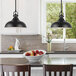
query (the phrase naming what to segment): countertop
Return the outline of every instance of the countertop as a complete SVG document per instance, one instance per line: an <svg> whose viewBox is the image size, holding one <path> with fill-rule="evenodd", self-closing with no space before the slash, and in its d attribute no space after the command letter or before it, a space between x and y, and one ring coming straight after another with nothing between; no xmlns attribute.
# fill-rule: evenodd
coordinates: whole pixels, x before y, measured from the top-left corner
<svg viewBox="0 0 76 76"><path fill-rule="evenodd" d="M25 52L16 52L12 51L14 52L10 51L3 51L1 52L0 53L1 54L23 54Z"/></svg>
<svg viewBox="0 0 76 76"><path fill-rule="evenodd" d="M49 64L52 65L56 64L54 65L67 64L73 64L74 67L76 67L76 52L75 51L69 52L71 51L67 52L69 51L64 51L60 52L62 51L58 51L56 52L46 53L46 54L39 62L33 63L29 63L29 61L23 57L23 53L25 52L15 53L1 52L0 55L0 64L5 64L16 65L20 65L29 64L33 67L42 67L44 63L45 64Z"/></svg>
<svg viewBox="0 0 76 76"><path fill-rule="evenodd" d="M76 51L55 51L53 52L54 51L48 53L48 52L45 54L76 54ZM9 52L7 51L4 51L0 52L0 54L22 54L26 51L18 52L11 52L13 51Z"/></svg>
<svg viewBox="0 0 76 76"><path fill-rule="evenodd" d="M41 61L39 62L33 63L29 63L29 61L27 59L23 58L0 58L0 64L4 64L17 65L23 65L27 64L25 65L29 64L34 67L41 67L42 66L42 62Z"/></svg>
<svg viewBox="0 0 76 76"><path fill-rule="evenodd" d="M33 63L29 63L27 59L23 58L0 58L0 64L4 64L17 65L22 65L29 64L33 67L42 67L43 65L44 64L57 65L72 64L73 64L74 67L76 67L76 57L75 59L73 58L47 58L46 57L42 58L39 62Z"/></svg>
<svg viewBox="0 0 76 76"><path fill-rule="evenodd" d="M76 51L55 51L57 52L46 53L46 55L47 55L51 58L76 58ZM24 52L16 53L18 52L12 52L14 53L10 52L11 53L7 52L1 52L0 54L0 58L24 58L23 55Z"/></svg>

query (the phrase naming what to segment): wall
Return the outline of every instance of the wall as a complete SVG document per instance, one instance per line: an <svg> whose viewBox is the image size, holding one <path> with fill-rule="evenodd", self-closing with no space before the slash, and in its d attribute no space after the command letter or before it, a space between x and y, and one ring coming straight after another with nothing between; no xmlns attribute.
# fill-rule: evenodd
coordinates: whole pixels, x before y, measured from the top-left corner
<svg viewBox="0 0 76 76"><path fill-rule="evenodd" d="M21 30L22 33L21 34L25 33L23 34L27 35L25 34L29 35L27 34L40 34L40 0L17 0L17 7L18 5L17 10L19 15L19 19L25 23L27 27L28 28L22 29ZM14 9L15 6L13 5L15 4L14 1L15 0L0 0L0 23L1 21L0 25L1 31L0 33L3 34L14 34L18 31L15 31L19 29L15 28L9 28L11 29L7 28L6 30L5 25L8 21L9 21L13 19L13 15Z"/></svg>
<svg viewBox="0 0 76 76"><path fill-rule="evenodd" d="M10 45L14 46L15 42L15 39L18 38L20 42L21 45L20 46L21 49L26 50L38 49L47 50L47 44L46 43L42 43L42 39L41 35L2 35L1 42L1 51L7 51L7 50ZM62 43L52 43L52 51L63 51L64 50L64 46L63 48L64 44ZM76 43L67 43L66 46L66 51L76 51Z"/></svg>
<svg viewBox="0 0 76 76"><path fill-rule="evenodd" d="M26 50L39 49L46 50L46 44L42 44L41 37L40 35L2 35L1 42L1 51L7 51L9 46L11 45L14 46L15 44L15 39L18 38L20 42L21 46L20 44L20 48L26 51Z"/></svg>
<svg viewBox="0 0 76 76"><path fill-rule="evenodd" d="M63 43L52 43L52 51L64 51L64 45ZM76 43L66 43L66 47L65 45L66 50L65 51L76 51Z"/></svg>

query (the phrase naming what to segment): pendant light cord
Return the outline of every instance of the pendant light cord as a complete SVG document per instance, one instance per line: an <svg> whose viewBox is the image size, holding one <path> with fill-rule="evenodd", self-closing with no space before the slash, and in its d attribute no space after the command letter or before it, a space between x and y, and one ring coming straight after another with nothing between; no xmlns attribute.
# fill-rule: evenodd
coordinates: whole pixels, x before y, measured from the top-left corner
<svg viewBox="0 0 76 76"><path fill-rule="evenodd" d="M15 12L17 12L17 1L15 0Z"/></svg>
<svg viewBox="0 0 76 76"><path fill-rule="evenodd" d="M17 0L15 0L15 10L13 14L17 14L18 16L17 7Z"/></svg>
<svg viewBox="0 0 76 76"><path fill-rule="evenodd" d="M62 0L61 1L61 14L62 12Z"/></svg>
<svg viewBox="0 0 76 76"><path fill-rule="evenodd" d="M62 6L62 0L61 1L61 10L60 15L63 15Z"/></svg>

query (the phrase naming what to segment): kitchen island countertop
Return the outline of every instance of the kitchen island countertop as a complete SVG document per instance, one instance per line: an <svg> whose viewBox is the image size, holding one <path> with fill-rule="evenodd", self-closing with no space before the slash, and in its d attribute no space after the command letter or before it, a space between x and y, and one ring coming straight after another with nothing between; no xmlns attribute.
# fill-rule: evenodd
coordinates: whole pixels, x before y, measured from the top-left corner
<svg viewBox="0 0 76 76"><path fill-rule="evenodd" d="M68 51L70 52L65 51L59 52L60 51L56 52L46 53L46 55L47 55L51 58L76 58L76 52L74 52L76 51L72 52ZM0 54L0 58L23 58L23 54L24 52L17 53L13 53L9 52L11 53L7 52L1 52Z"/></svg>
<svg viewBox="0 0 76 76"><path fill-rule="evenodd" d="M59 64L57 65L62 64L74 64L72 65L76 67L76 53L72 52L73 53L69 52L70 53L66 52L68 53L64 52L66 53L59 52L55 52L57 53L51 52L53 53L48 53L42 58L40 62L34 63L29 63L27 59L24 58L23 53L10 53L12 54L8 53L0 53L0 64L16 64L14 65L18 64L17 65L29 64L34 67L39 67L44 65L42 64L52 64L50 65L55 64Z"/></svg>
<svg viewBox="0 0 76 76"><path fill-rule="evenodd" d="M33 67L42 67L43 65L44 64L57 65L72 64L73 64L74 67L76 67L76 59L71 58L73 59L65 58L51 58L48 60L49 59L45 60L47 59L41 59L41 61L34 63L29 63L27 59L23 58L0 58L0 64L4 64L17 65L23 65L28 64L32 66Z"/></svg>

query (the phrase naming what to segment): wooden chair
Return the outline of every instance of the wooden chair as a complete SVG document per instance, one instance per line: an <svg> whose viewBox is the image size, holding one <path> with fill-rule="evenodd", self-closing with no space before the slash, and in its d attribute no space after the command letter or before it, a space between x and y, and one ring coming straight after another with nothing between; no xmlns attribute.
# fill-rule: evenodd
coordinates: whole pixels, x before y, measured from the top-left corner
<svg viewBox="0 0 76 76"><path fill-rule="evenodd" d="M15 73L13 72L17 72L18 76L20 76L20 72L23 72L23 76L25 76L25 72L28 72L28 76L32 75L31 74L31 70L30 65L3 65L3 76L5 76L4 72L6 72L6 75L9 76L10 76L9 73L10 72L12 72L12 76L15 76Z"/></svg>
<svg viewBox="0 0 76 76"><path fill-rule="evenodd" d="M74 76L72 75L73 69L73 65L43 65L43 69L44 69L43 75L46 76L46 72L48 72L49 76L52 76L52 71L54 74L53 76L63 76L62 73L63 72L64 72L64 76L67 76L68 71L69 72L69 76ZM57 75L57 72L59 72L59 75Z"/></svg>

